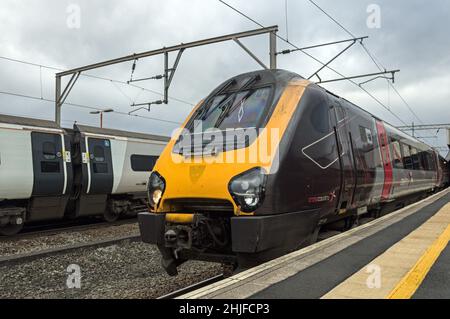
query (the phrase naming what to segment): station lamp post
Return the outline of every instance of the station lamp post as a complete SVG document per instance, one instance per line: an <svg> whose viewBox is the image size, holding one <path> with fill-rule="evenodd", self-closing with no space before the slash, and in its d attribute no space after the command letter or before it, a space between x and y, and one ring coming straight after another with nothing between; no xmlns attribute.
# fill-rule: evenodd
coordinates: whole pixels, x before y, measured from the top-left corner
<svg viewBox="0 0 450 319"><path fill-rule="evenodd" d="M112 109L105 109L103 110L91 111L90 114L100 114L100 128L103 128L103 113L107 113L114 112L114 110Z"/></svg>

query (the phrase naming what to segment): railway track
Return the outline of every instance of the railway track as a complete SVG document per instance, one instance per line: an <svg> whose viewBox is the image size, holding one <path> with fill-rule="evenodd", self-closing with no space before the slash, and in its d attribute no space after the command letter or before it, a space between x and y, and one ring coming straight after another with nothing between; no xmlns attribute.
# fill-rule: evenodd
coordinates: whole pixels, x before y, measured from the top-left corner
<svg viewBox="0 0 450 319"><path fill-rule="evenodd" d="M4 256L0 256L0 266L10 265L30 262L39 259L52 256L57 255L68 253L82 249L91 248L95 248L104 247L116 244L120 244L126 242L131 242L140 241L142 238L138 235L128 235L111 239L107 239L75 244L59 247L25 253Z"/></svg>
<svg viewBox="0 0 450 319"><path fill-rule="evenodd" d="M214 276L205 280L174 291L156 298L158 299L174 299L185 294L217 282L225 278L223 274L215 276Z"/></svg>
<svg viewBox="0 0 450 319"><path fill-rule="evenodd" d="M88 256L98 254L109 254L109 251L102 252L94 250L97 248L117 245L122 248L126 246L126 250L123 250L121 265L118 269L122 269L137 262L133 256L139 255L139 259L144 254L138 249L139 254L131 253L126 243L135 243L140 241L140 237L136 233L132 235L128 235L122 233L114 238L98 240L94 238L88 242L58 247L50 249L33 252L4 256L0 256L0 267L7 266L5 270L13 268L8 266L17 266L21 269L28 269L27 263L36 262L38 266L33 266L40 268L42 264L51 265L64 263L72 257L70 253L80 254ZM149 298L165 299L173 299L198 289L215 283L225 278L221 271L216 271L218 272L205 274L202 278L196 277L195 271L186 276L191 276L190 281L184 282L175 281L171 283L166 282L164 276L156 275L152 280L145 283L140 289L136 289L136 295L140 295L145 289L152 289L154 282L164 282L158 292L156 292ZM159 267L159 258L152 258L145 266ZM331 237L340 233L339 231L329 231L321 236L322 238ZM116 268L117 266L112 267L109 260L105 265L107 270L97 271L101 273L112 271L110 268ZM100 226L101 223L90 225L80 225L80 227L93 227ZM131 267L127 272L128 274L136 272L135 268ZM41 259L54 256L60 256L52 259L39 261ZM140 271L146 272L148 268L144 268ZM179 289L180 285L185 285L184 288ZM117 261L117 256L112 259ZM96 285L102 285L101 281ZM128 285L126 289L132 289ZM190 283L197 281L194 285ZM21 270L22 273L28 270ZM218 273L222 273L219 275L214 275ZM124 275L120 274L118 278ZM203 278L209 278L204 281ZM131 250L136 249L135 246ZM98 276L95 274L90 276ZM29 233L22 235L29 235ZM114 223L108 225L114 225ZM47 233L52 231L46 231Z"/></svg>
<svg viewBox="0 0 450 319"><path fill-rule="evenodd" d="M37 225L28 227L18 234L11 236L0 236L0 243L2 242L20 239L30 238L38 236L50 236L65 232L81 231L105 227L117 226L135 223L138 221L135 217L113 222L98 221L92 222L91 220L88 224L86 221L81 221L53 224Z"/></svg>

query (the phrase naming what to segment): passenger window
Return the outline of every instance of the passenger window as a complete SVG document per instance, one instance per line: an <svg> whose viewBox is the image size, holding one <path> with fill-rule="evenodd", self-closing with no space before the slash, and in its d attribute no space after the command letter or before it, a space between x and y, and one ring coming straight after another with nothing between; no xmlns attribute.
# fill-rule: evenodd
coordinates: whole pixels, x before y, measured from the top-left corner
<svg viewBox="0 0 450 319"><path fill-rule="evenodd" d="M47 160L52 160L56 159L56 146L54 143L50 142L44 142L43 145L43 157Z"/></svg>
<svg viewBox="0 0 450 319"><path fill-rule="evenodd" d="M391 146L392 160L392 164L394 168L396 168L403 169L404 167L401 154L400 143L396 140L392 140Z"/></svg>
<svg viewBox="0 0 450 319"><path fill-rule="evenodd" d="M373 143L372 131L368 128L361 126L359 126L361 138L362 141L366 144L372 145Z"/></svg>
<svg viewBox="0 0 450 319"><path fill-rule="evenodd" d="M422 170L419 158L419 155L417 149L413 147L411 147L411 156L413 164L413 169L416 170Z"/></svg>
<svg viewBox="0 0 450 319"><path fill-rule="evenodd" d="M344 106L339 105L338 104L335 108L338 122L340 122L344 120L345 118L345 111L343 107Z"/></svg>
<svg viewBox="0 0 450 319"><path fill-rule="evenodd" d="M148 172L152 171L158 157L156 156L141 155L133 154L130 159L131 163L131 167L133 171L140 172Z"/></svg>
<svg viewBox="0 0 450 319"><path fill-rule="evenodd" d="M41 172L44 173L59 173L60 171L60 165L58 161L41 161Z"/></svg>
<svg viewBox="0 0 450 319"><path fill-rule="evenodd" d="M413 163L411 157L410 146L405 144L402 144L403 152L403 156L404 168L409 170L413 169Z"/></svg>
<svg viewBox="0 0 450 319"><path fill-rule="evenodd" d="M105 153L104 148L98 145L97 144L94 148L94 158L96 162L104 162L105 160Z"/></svg>
<svg viewBox="0 0 450 319"><path fill-rule="evenodd" d="M419 153L419 157L422 169L425 170L429 170L429 168L427 156L427 152L423 151Z"/></svg>
<svg viewBox="0 0 450 319"><path fill-rule="evenodd" d="M431 170L435 170L435 164L433 154L432 154L428 152L425 154L427 155L428 165L428 169Z"/></svg>

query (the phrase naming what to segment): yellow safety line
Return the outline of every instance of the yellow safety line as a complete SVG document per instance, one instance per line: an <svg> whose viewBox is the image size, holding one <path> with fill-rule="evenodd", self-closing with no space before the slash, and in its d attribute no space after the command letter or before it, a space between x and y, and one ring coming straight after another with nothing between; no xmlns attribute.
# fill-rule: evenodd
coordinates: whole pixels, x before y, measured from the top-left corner
<svg viewBox="0 0 450 319"><path fill-rule="evenodd" d="M450 241L450 225L445 229L441 234L419 259L414 266L401 280L387 297L389 299L408 299L412 297L437 259Z"/></svg>

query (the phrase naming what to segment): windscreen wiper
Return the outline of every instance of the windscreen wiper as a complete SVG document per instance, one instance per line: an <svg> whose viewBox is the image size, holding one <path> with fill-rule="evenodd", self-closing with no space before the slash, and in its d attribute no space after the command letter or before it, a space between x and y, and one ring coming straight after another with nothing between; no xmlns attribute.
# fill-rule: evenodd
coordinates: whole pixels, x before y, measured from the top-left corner
<svg viewBox="0 0 450 319"><path fill-rule="evenodd" d="M241 86L241 88L234 93L236 94L250 87L255 83L261 79L261 76L258 74L252 77ZM220 115L215 124L214 127L218 128L218 127L223 121L229 113L233 104L234 103L229 103ZM242 100L245 100L252 92L253 91L249 91L243 98Z"/></svg>
<svg viewBox="0 0 450 319"><path fill-rule="evenodd" d="M194 120L199 118L202 119L209 110L213 101L215 97L219 96L222 94L232 86L236 84L236 79L232 79L227 83L213 96L208 100L206 105L197 111L197 115L196 113L192 118L192 120L187 130L191 130L194 122Z"/></svg>
<svg viewBox="0 0 450 319"><path fill-rule="evenodd" d="M258 74L253 76L242 85L236 92L236 93L244 90L248 88L255 83L260 80L261 80L261 76Z"/></svg>

